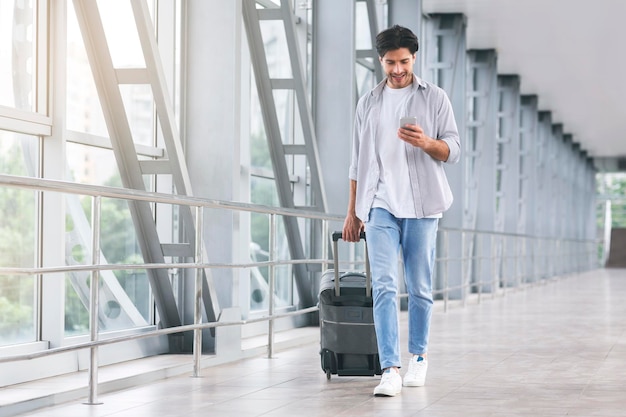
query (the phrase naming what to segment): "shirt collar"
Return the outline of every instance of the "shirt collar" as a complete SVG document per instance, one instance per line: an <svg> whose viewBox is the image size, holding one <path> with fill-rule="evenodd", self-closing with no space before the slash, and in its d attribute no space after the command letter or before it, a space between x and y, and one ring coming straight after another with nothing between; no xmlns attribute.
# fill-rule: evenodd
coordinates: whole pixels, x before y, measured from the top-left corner
<svg viewBox="0 0 626 417"><path fill-rule="evenodd" d="M412 83L413 91L419 87L426 88L427 85L425 81L419 77L414 73L413 76L413 81ZM372 91L372 95L377 96L381 94L384 87L386 85L387 77L385 77Z"/></svg>

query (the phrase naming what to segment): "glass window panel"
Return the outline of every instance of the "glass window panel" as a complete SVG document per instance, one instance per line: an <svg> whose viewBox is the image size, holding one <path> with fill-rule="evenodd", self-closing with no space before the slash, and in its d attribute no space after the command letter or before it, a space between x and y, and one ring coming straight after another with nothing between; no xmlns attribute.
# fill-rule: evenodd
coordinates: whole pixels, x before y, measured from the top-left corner
<svg viewBox="0 0 626 417"><path fill-rule="evenodd" d="M295 117L294 110L294 90L274 90L273 95L276 107L276 112L282 140L284 144L295 144L295 131L296 125L294 118ZM301 132L301 128L298 124L298 128Z"/></svg>
<svg viewBox="0 0 626 417"><path fill-rule="evenodd" d="M145 63L132 10L131 3L126 0L98 0L98 5L113 64L115 68L134 67L145 68Z"/></svg>
<svg viewBox="0 0 626 417"><path fill-rule="evenodd" d="M136 238L134 226L127 201L118 199L102 199L101 214L101 239L100 243L103 256L107 263L114 264L143 264L143 258ZM112 272L118 282L105 280L113 293L107 295L114 296L117 285L121 287L128 299L121 294L115 296L117 301L124 310L138 309L145 320L149 320L149 313L150 289L146 270L117 270ZM135 325L146 325L140 322Z"/></svg>
<svg viewBox="0 0 626 417"><path fill-rule="evenodd" d="M369 16L366 2L358 2L357 0L355 7L356 18L355 19L355 45L357 50L361 50L372 49L372 41L369 20Z"/></svg>
<svg viewBox="0 0 626 417"><path fill-rule="evenodd" d="M268 145L267 142L264 131L258 131L251 134L250 145L250 152L251 166L259 168L264 168L268 172L272 173L272 163Z"/></svg>
<svg viewBox="0 0 626 417"><path fill-rule="evenodd" d="M106 331L144 326L149 323L151 295L146 270L128 270L100 271L101 283L99 293L101 307L99 325L101 331ZM139 264L144 262L134 233L134 228L126 200L103 198L101 201L100 242L101 249L100 264ZM90 263L91 257L90 241L91 227L87 220L91 218L91 198L85 198L79 203L83 206L76 210L76 201L68 196L68 220L66 224L66 240L69 254L67 260L68 265ZM66 285L66 298L65 327L66 335L80 334L85 331L85 321L84 312L88 310L91 278L89 271L80 271L67 274Z"/></svg>
<svg viewBox="0 0 626 417"><path fill-rule="evenodd" d="M99 293L101 309L100 314L100 331L107 331L147 325L150 317L150 293L146 270L127 270L101 271L100 276L101 284ZM123 200L103 198L101 202L100 243L101 248L100 263L107 264L140 264L143 260L134 233L134 229L127 202ZM68 220L66 224L66 238L72 254L67 259L67 264L88 264L91 259L90 240L91 226L86 219L91 219L91 198L82 199L82 209L74 210L75 202L68 198ZM91 277L88 271L68 273L66 283L66 320L65 331L69 335L84 331L83 309L88 309Z"/></svg>
<svg viewBox="0 0 626 417"><path fill-rule="evenodd" d="M275 267L275 307L282 307L291 305L293 300L293 280L292 265L283 265ZM283 220L281 217L277 217L277 235L276 239L277 251L276 255L278 259L291 259L290 253Z"/></svg>
<svg viewBox="0 0 626 417"><path fill-rule="evenodd" d="M102 136L108 136L107 128L79 26L73 9L68 15L67 78L72 81L67 83L67 129ZM118 68L127 67L145 67L130 4L131 3L116 1L100 2L100 7L114 66ZM150 87L146 85L121 85L120 90L135 142L149 145L153 145L153 100Z"/></svg>
<svg viewBox="0 0 626 417"><path fill-rule="evenodd" d="M307 8L306 28L307 26L306 47L306 52L305 56L306 66L305 83L306 81L307 98L309 103L313 103L313 81L314 77L313 70L313 28L313 18L312 7Z"/></svg>
<svg viewBox="0 0 626 417"><path fill-rule="evenodd" d="M296 205L308 206L313 204L312 188L308 179L310 171L307 158L303 155L293 155L290 159L289 169L298 179L292 186L294 201Z"/></svg>
<svg viewBox="0 0 626 417"><path fill-rule="evenodd" d="M121 186L121 179L113 151L109 149L100 148L73 143L67 143L67 161L69 168L69 179L76 182L95 185L117 186Z"/></svg>
<svg viewBox="0 0 626 417"><path fill-rule="evenodd" d="M251 213L251 232L250 255L252 261L257 262L267 261L269 258L269 221L268 216L260 213ZM250 280L250 310L256 310L267 309L268 280L269 272L268 267L261 266L251 268ZM257 188L259 183L268 182L268 180L252 177L250 182L257 183ZM256 186L252 185L252 190Z"/></svg>
<svg viewBox="0 0 626 417"><path fill-rule="evenodd" d="M36 59L36 44L33 39L36 39L35 12L34 5L37 3L32 1L4 0L0 2L0 105L16 108L21 110L34 111L34 92Z"/></svg>
<svg viewBox="0 0 626 417"><path fill-rule="evenodd" d="M134 142L140 144L150 146L154 146L154 111L152 91L150 85L121 85L120 90L126 111Z"/></svg>
<svg viewBox="0 0 626 417"><path fill-rule="evenodd" d="M265 48L267 62L270 78L292 78L292 72L285 30L284 25L282 21L268 21L260 21L261 32Z"/></svg>
<svg viewBox="0 0 626 417"><path fill-rule="evenodd" d="M150 322L151 297L146 270L101 271L100 304L100 330L105 331L143 326ZM101 203L101 263L135 264L144 262L136 238L134 226L126 200L102 198ZM67 153L71 178L78 182L118 187L122 185L114 156L112 151L73 143L67 143ZM66 205L67 209L66 232L67 256L66 261L68 265L89 263L91 259L91 198L68 195ZM65 330L67 335L79 334L85 331L84 310L88 308L90 277L87 271L68 274L66 282L66 321Z"/></svg>
<svg viewBox="0 0 626 417"><path fill-rule="evenodd" d="M64 332L66 336L75 336L89 334L89 317L88 304L89 296L88 287L82 287L74 283L73 274L67 274L65 282L65 303L64 326Z"/></svg>
<svg viewBox="0 0 626 417"><path fill-rule="evenodd" d="M250 126L250 159L251 157L250 163L252 167L264 168L271 171L272 167L272 163L266 136L264 124L261 114L262 114L261 107L258 96L254 77L251 77L251 93Z"/></svg>
<svg viewBox="0 0 626 417"><path fill-rule="evenodd" d="M251 260L256 261L269 261L269 216L265 214L251 213L253 241L251 248ZM265 310L269 309L269 267L256 267L251 269L250 280L250 309L254 311ZM293 271L291 265L283 265L275 267L275 278L274 301L277 308L293 305L294 299ZM290 253L282 219L277 218L277 248L276 258L281 259L290 259Z"/></svg>
<svg viewBox="0 0 626 417"><path fill-rule="evenodd" d="M68 2L67 27L67 79L72 81L67 83L66 120L67 129L107 137L108 133L94 80L87 56L82 37L73 8L72 2Z"/></svg>
<svg viewBox="0 0 626 417"><path fill-rule="evenodd" d="M37 254L37 192L30 190L24 190L8 187L0 187L0 265L4 267L34 267ZM20 275L0 275L0 345L22 343L36 340L36 321L37 311L35 286L36 281L34 276ZM0 173L5 174L25 176L33 176L35 163L32 159L38 160L37 138L10 132L0 131Z"/></svg>
<svg viewBox="0 0 626 417"><path fill-rule="evenodd" d="M255 213L251 213L251 242L250 246L251 250L251 259L255 261L267 261L269 253L269 217L267 214ZM267 309L268 279L268 267L260 267L258 268L252 268L251 275L250 292L250 306L251 310ZM274 180L266 178L256 177L251 177L251 202L271 206L278 206L278 197Z"/></svg>
<svg viewBox="0 0 626 417"><path fill-rule="evenodd" d="M356 84L358 91L358 96L360 97L375 86L377 82L374 71L362 65L358 64L355 67ZM363 61L367 61L371 63L371 59L366 59Z"/></svg>

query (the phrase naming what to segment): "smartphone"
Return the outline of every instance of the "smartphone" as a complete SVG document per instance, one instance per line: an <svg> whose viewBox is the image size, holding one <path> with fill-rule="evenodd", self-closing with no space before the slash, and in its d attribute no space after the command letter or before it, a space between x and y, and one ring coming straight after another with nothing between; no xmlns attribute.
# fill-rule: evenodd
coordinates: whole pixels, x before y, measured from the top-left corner
<svg viewBox="0 0 626 417"><path fill-rule="evenodd" d="M417 124L417 117L411 116L400 117L400 126L401 128L408 124L415 125Z"/></svg>

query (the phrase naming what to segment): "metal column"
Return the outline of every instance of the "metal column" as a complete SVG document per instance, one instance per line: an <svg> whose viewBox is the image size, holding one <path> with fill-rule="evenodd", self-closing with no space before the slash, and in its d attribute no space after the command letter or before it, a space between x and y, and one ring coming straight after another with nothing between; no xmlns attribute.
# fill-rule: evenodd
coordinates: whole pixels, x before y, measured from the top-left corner
<svg viewBox="0 0 626 417"><path fill-rule="evenodd" d="M552 125L552 135L551 148L553 157L552 160L552 180L553 192L551 196L552 201L551 230L551 238L558 239L557 245L562 244L561 240L564 236L562 228L563 223L561 218L564 212L565 207L564 198L564 183L563 179L565 162L564 158L563 135L563 127L562 123L556 123ZM563 261L559 256L559 248L555 246L550 260L552 271L552 276L558 276L564 274L564 268Z"/></svg>
<svg viewBox="0 0 626 417"><path fill-rule="evenodd" d="M496 230L511 233L519 233L519 182L520 178L519 149L520 87L519 77L515 75L498 75L498 92L499 96L496 165ZM499 251L502 257L502 286L513 286L517 285L518 272L515 267L515 260L517 248L514 240L507 238L502 241Z"/></svg>
<svg viewBox="0 0 626 417"><path fill-rule="evenodd" d="M495 231L495 193L496 189L495 174L497 106L497 54L494 49L468 50L467 99L467 124L463 156L466 160L466 172L463 203L464 203L464 226L470 230ZM468 254L475 259L473 267L473 282L481 292L493 292L494 273L490 259L492 248L492 240L484 237L475 236L468 243Z"/></svg>
<svg viewBox="0 0 626 417"><path fill-rule="evenodd" d="M328 209L330 213L345 213L348 203L348 166L350 162L352 135L354 120L356 88L355 79L355 34L355 4L349 1L339 2L335 0L316 0L313 9L313 66L313 105L315 126L321 165L327 198ZM328 225L333 230L342 227L342 224Z"/></svg>
<svg viewBox="0 0 626 417"><path fill-rule="evenodd" d="M424 65L424 79L438 85L445 90L452 104L460 136L462 142L465 130L466 88L465 84L467 59L466 48L466 17L461 14L434 14L425 19L425 40L423 53ZM438 251L441 257L444 253L448 260L446 269L437 269L435 288L439 289L446 278L442 275L447 272L448 286L458 287L447 295L452 298L464 298L467 288L460 286L468 284L471 280L468 272L472 265L464 265L462 260L465 243L462 236L456 236L452 239L448 239L448 247L442 247L444 240L439 240ZM459 229L463 227L464 187L464 176L466 160L463 156L458 164L452 165L445 165L446 172L455 200L451 208L445 213L441 222L443 226Z"/></svg>
<svg viewBox="0 0 626 417"><path fill-rule="evenodd" d="M535 209L537 197L537 188L536 151L537 147L538 99L537 95L522 95L520 109L520 156L519 201L519 212L518 233L531 235L537 218ZM534 270L534 259L533 252L537 250L536 245L532 245L527 241L523 241L523 248L527 257L522 266L522 282L534 281L536 277Z"/></svg>
<svg viewBox="0 0 626 417"><path fill-rule="evenodd" d="M568 133L562 134L563 162L562 173L563 195L563 203L568 209L569 216L560 216L561 228L564 237L570 239L574 237L575 231L578 227L576 223L576 212L580 209L574 204L577 198L574 194L575 166L574 168L574 146L572 134ZM567 271L571 264L567 259L565 267Z"/></svg>
<svg viewBox="0 0 626 417"><path fill-rule="evenodd" d="M551 112L547 111L539 111L538 115L536 157L535 169L538 180L536 184L536 190L537 196L535 208L536 220L532 233L534 236L546 238L550 236L549 228L551 211L552 178L551 173L551 157L550 144L552 141L552 121ZM549 251L545 240L541 240L536 251L537 255L535 266L535 271L538 279L542 279L550 276L549 264L550 260L548 255Z"/></svg>

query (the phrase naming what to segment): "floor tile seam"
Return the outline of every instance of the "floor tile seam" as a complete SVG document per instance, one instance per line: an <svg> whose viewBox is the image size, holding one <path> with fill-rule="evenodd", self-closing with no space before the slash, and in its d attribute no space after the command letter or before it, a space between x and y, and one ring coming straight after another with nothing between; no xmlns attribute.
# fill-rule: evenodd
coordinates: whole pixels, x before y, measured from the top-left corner
<svg viewBox="0 0 626 417"><path fill-rule="evenodd" d="M282 384L293 381L303 375L300 374L296 376L289 376L288 378L280 380L279 382L267 381L273 386ZM241 375L237 375L230 378L214 383L217 385L222 385L229 386L228 383L234 381L240 380L243 376ZM256 375L260 375L261 377L265 377L266 375L271 374L272 370L268 369L269 370L257 371L250 373L244 373L245 376ZM291 372L286 375L291 375Z"/></svg>
<svg viewBox="0 0 626 417"><path fill-rule="evenodd" d="M583 389L581 391L578 399L582 399L592 383L597 383L596 378L596 377L599 373L601 367L597 367L595 371L592 376L588 379L587 383ZM606 360L615 346L615 344L613 344L611 348L606 354L604 358L604 362Z"/></svg>
<svg viewBox="0 0 626 417"><path fill-rule="evenodd" d="M415 410L416 414L411 414L411 416L416 415L424 411L426 411L431 407L435 405L441 401L451 393L452 392L459 388L457 388L452 391L442 394L437 398L432 401L428 401L426 405L422 406L420 406L419 410ZM402 395L402 392L406 392L406 388L404 386L403 389L400 395ZM371 396L372 400L373 399L377 397ZM411 404L412 407L416 404Z"/></svg>
<svg viewBox="0 0 626 417"><path fill-rule="evenodd" d="M436 404L445 398L455 393L462 394L460 390L466 387L471 387L473 382L484 376L488 371L493 369L498 366L503 364L507 360L517 353L513 353L508 355L493 365L489 366L486 368L481 368L481 371L475 374L467 380L451 390L442 395L436 400L431 404L424 408L425 409L431 406Z"/></svg>
<svg viewBox="0 0 626 417"><path fill-rule="evenodd" d="M140 408L152 403L156 402L154 401L146 401L145 403L133 405L128 407L124 407L123 409L116 410L110 413L99 414L97 411L96 414L99 417L103 417L114 416L121 413L127 414L126 413L131 410ZM98 407L101 405L89 405L89 407ZM88 415L92 415L91 413Z"/></svg>
<svg viewBox="0 0 626 417"><path fill-rule="evenodd" d="M128 406L123 409L114 411L112 413L96 414L100 417L113 416L123 412L125 413L129 410L146 406L150 404L154 404L164 400L161 398L156 398L152 399L142 399L140 403ZM109 398L137 387L132 386L131 386L127 388L117 389L113 389L110 391L100 391L99 402L100 403L91 405L90 406L98 407L107 401L115 401L115 398ZM179 378L183 378L183 375L179 375L172 377L168 377L143 384L137 385L139 387L144 387L147 385L156 384L164 382L170 382L175 379ZM55 403L49 407L63 407L73 400L69 400L58 403ZM82 404L87 405L85 401L79 401L78 398L76 404ZM201 387L189 390L189 392L201 389Z"/></svg>
<svg viewBox="0 0 626 417"><path fill-rule="evenodd" d="M224 403L238 399L244 399L248 396L260 393L265 390L269 388L274 388L287 382L293 381L298 378L293 378L288 381L284 381L279 383L270 384L269 386L264 386L249 392L225 399L216 402L215 404L219 404ZM294 402L303 399L301 398L297 398ZM313 395L308 396L313 398Z"/></svg>
<svg viewBox="0 0 626 417"><path fill-rule="evenodd" d="M282 408L284 408L294 404L300 401L302 401L303 397L297 397L299 398L294 398L290 401L286 403L279 405L276 407L263 413L258 415L259 417L273 413L277 412ZM253 393L256 393L263 391L269 387L265 387L263 388L258 390ZM248 393L239 397L237 398L241 398L251 394L252 393Z"/></svg>

